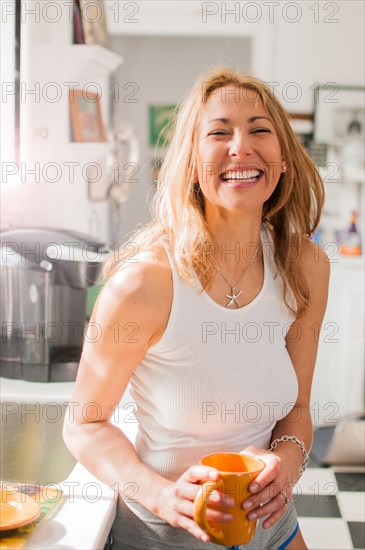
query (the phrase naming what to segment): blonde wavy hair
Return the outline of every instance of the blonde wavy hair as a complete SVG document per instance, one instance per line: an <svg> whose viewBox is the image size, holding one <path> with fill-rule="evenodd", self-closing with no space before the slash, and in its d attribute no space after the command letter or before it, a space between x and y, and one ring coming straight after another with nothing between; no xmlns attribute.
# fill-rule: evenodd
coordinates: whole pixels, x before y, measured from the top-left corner
<svg viewBox="0 0 365 550"><path fill-rule="evenodd" d="M263 206L262 222L268 226L274 242L274 259L276 267L283 280L283 299L288 309L298 317L304 315L309 303L309 290L298 260L302 254L304 241L312 236L318 225L324 200L324 187L317 168L299 141L290 124L290 117L273 93L261 80L226 67L214 69L202 74L193 87L173 112L168 132L169 144L159 175L157 190L151 205L152 218L150 222L130 233L127 240L114 257L107 262L104 272L105 277L109 278L130 255L130 245L134 246L138 251L150 249L159 242L162 237L167 237L179 272L186 284L195 285L194 274L198 275L204 290L211 288L216 273L211 263L206 261L206 254L202 253L208 244L215 241L205 220L204 211L204 198L196 179L197 170L194 149L204 107L210 95L218 89L230 85L252 91L260 98L276 129L287 171L281 175L275 190Z"/></svg>

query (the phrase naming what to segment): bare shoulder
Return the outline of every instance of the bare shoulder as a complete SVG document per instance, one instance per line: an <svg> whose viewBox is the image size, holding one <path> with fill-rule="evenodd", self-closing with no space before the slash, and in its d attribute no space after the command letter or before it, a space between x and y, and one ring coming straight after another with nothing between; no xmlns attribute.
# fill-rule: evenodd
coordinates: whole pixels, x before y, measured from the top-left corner
<svg viewBox="0 0 365 550"><path fill-rule="evenodd" d="M103 411L102 419L110 418L114 403L118 403L126 388L132 374L144 358L150 346L156 342L164 331L169 315L172 290L171 271L164 251L157 247L148 251L140 252L120 265L117 271L109 278L99 294L93 310L84 344L74 392L75 401L86 403L97 402ZM80 417L77 422L84 423L85 419Z"/></svg>
<svg viewBox="0 0 365 550"><path fill-rule="evenodd" d="M318 244L307 238L303 242L300 257L298 257L298 264L305 278L309 290L310 298L309 309L305 317L309 319L315 317L319 319L323 318L327 304L328 296L330 272L330 262L328 256Z"/></svg>
<svg viewBox="0 0 365 550"><path fill-rule="evenodd" d="M124 260L121 261L116 270L107 283L108 284L123 291L128 290L129 294L137 292L148 298L154 299L155 292L159 290L159 287L163 288L165 283L171 276L171 269L164 248L157 244L145 250L138 251Z"/></svg>
<svg viewBox="0 0 365 550"><path fill-rule="evenodd" d="M301 256L299 260L301 268L310 286L314 284L328 284L330 272L330 262L328 257L324 250L316 243L306 238L303 243Z"/></svg>
<svg viewBox="0 0 365 550"><path fill-rule="evenodd" d="M160 245L156 244L149 249L138 252L120 265L117 270L107 281L100 295L95 307L95 313L99 318L103 317L102 310L106 311L108 319L112 314L111 310L114 310L113 318L124 318L127 310L136 319L143 320L143 326L148 327L149 339L149 345L153 345L164 331L168 319L172 301L172 277L171 268L164 248Z"/></svg>
<svg viewBox="0 0 365 550"><path fill-rule="evenodd" d="M291 240L293 248L294 260L304 275L310 290L321 285L323 290L328 287L330 272L330 261L325 251L316 243L308 238L304 238L295 234ZM275 235L274 229L267 226L273 239ZM303 246L299 247L299 238ZM297 253L301 248L301 253L297 255Z"/></svg>

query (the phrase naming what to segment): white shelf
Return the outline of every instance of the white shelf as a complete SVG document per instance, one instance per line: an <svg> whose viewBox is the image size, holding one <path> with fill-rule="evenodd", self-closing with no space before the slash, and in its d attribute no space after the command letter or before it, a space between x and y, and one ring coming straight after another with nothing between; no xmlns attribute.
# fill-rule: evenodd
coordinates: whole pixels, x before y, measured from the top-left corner
<svg viewBox="0 0 365 550"><path fill-rule="evenodd" d="M103 76L116 70L124 61L122 57L108 49L99 45L71 45L69 54L71 62L76 69L83 75L87 75L96 80L98 76Z"/></svg>

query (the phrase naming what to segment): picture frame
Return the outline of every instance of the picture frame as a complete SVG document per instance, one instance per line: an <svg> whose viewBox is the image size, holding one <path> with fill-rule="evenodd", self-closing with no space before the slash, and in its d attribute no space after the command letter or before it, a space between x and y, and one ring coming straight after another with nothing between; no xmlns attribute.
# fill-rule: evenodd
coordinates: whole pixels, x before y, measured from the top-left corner
<svg viewBox="0 0 365 550"><path fill-rule="evenodd" d="M163 105L151 105L148 107L149 129L149 147L164 147L168 144L168 140L166 135L164 135L164 131L170 120L172 113L176 106L171 104L167 104Z"/></svg>
<svg viewBox="0 0 365 550"><path fill-rule="evenodd" d="M329 144L335 146L341 144L346 137L354 121L361 126L362 135L364 135L365 117L365 87L359 86L339 85L333 82L325 84L318 84L314 89L314 135L315 141Z"/></svg>
<svg viewBox="0 0 365 550"><path fill-rule="evenodd" d="M69 95L71 122L72 135L71 139L75 142L103 142L107 141L103 123L100 105L100 95L88 92L87 95L83 90L71 89Z"/></svg>
<svg viewBox="0 0 365 550"><path fill-rule="evenodd" d="M105 10L105 4L104 0L79 0L82 26L85 44L94 44L106 47L108 46L108 35L107 22Z"/></svg>

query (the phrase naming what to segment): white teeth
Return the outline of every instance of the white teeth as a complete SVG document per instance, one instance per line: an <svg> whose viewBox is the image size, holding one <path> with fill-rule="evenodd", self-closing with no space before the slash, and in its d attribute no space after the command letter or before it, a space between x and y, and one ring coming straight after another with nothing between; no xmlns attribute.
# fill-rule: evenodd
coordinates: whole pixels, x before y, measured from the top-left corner
<svg viewBox="0 0 365 550"><path fill-rule="evenodd" d="M228 171L223 174L222 177L225 180L251 180L256 178L260 176L260 171L256 170L249 170L245 171Z"/></svg>

